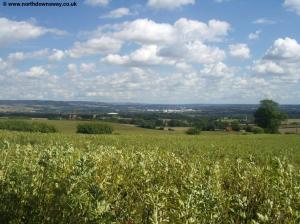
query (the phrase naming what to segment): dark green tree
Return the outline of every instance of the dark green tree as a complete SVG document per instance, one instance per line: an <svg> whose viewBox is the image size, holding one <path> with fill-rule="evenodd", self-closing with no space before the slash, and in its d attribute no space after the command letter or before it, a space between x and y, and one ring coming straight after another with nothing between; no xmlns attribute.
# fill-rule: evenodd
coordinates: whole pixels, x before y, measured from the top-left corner
<svg viewBox="0 0 300 224"><path fill-rule="evenodd" d="M232 123L231 121L231 126L233 131L240 131L241 129L240 123L237 121L233 121Z"/></svg>
<svg viewBox="0 0 300 224"><path fill-rule="evenodd" d="M284 113L279 110L279 104L271 100L265 99L260 102L260 106L256 111L254 115L256 125L262 128L268 133L278 133L278 130L281 124L281 122L287 119L287 114Z"/></svg>

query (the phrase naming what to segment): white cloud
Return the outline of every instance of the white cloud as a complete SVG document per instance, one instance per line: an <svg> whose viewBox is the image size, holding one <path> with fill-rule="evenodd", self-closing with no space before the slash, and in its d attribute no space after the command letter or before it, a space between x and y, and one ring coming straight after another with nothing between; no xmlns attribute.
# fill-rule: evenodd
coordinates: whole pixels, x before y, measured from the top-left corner
<svg viewBox="0 0 300 224"><path fill-rule="evenodd" d="M233 68L228 67L227 65L222 62L219 62L215 64L209 64L205 65L203 69L201 71L202 74L204 74L209 77L233 77L231 76L235 73L235 69Z"/></svg>
<svg viewBox="0 0 300 224"><path fill-rule="evenodd" d="M218 62L224 60L226 56L225 52L217 47L211 47L206 45L200 41L193 41L195 42L190 42L180 45L176 46L172 45L161 49L159 53L159 55L167 58L177 59L179 61L186 60L186 61L194 63L207 64Z"/></svg>
<svg viewBox="0 0 300 224"><path fill-rule="evenodd" d="M118 55L112 55L114 54L109 55L103 59L103 62L110 64L122 65L137 66L151 65L166 64L171 64L175 62L173 62L157 55L159 50L158 46L154 45L145 45L133 52L129 55L122 56Z"/></svg>
<svg viewBox="0 0 300 224"><path fill-rule="evenodd" d="M39 59L44 57L48 55L49 54L49 50L47 48L45 49L44 49L32 52L20 52L10 53L7 58L8 62L13 63L18 62L16 61L21 61L29 59Z"/></svg>
<svg viewBox="0 0 300 224"><path fill-rule="evenodd" d="M227 36L230 29L230 24L224 21L214 20L210 20L207 24L200 21L194 20L189 20L185 18L181 18L175 22L174 26L177 31L177 35L181 38L188 41L191 40L195 40L210 41L210 42L223 40L223 38Z"/></svg>
<svg viewBox="0 0 300 224"><path fill-rule="evenodd" d="M105 25L93 32L85 34L86 39L76 43L69 49L43 49L39 51L27 52L15 52L0 60L0 96L15 98L56 99L75 100L124 101L147 102L192 102L195 98L199 102L242 102L247 99L256 100L263 96L282 97L289 97L287 93L288 85L296 85L300 80L300 45L295 39L285 38L276 40L261 60L255 61L251 69L237 68L225 64L226 53L222 48L226 42L230 29L230 24L224 21L212 20L205 22L182 18L173 23L161 23L146 19L138 19L133 21L110 25ZM249 47L245 44L235 44L229 46L228 54L235 58L248 59L251 55ZM34 59L38 60L47 58L51 61L50 65L36 65L34 60L30 60L30 66L24 62L21 67L17 69L17 62L28 59ZM259 37L260 32L257 31L248 36L251 40ZM52 62L68 59L61 63L53 64ZM76 58L95 55L81 60ZM99 60L108 64L99 63ZM282 86L283 82L288 84Z"/></svg>
<svg viewBox="0 0 300 224"><path fill-rule="evenodd" d="M0 46L3 45L15 42L19 42L25 40L34 39L39 37L47 33L53 33L57 35L62 35L66 34L66 32L56 29L50 29L39 26L36 25L30 22L24 21L18 21L10 20L6 18L0 18Z"/></svg>
<svg viewBox="0 0 300 224"><path fill-rule="evenodd" d="M277 81L282 81L295 83L300 80L300 45L295 39L289 38L278 38L273 44L267 51L264 57L260 60L255 62L253 68L254 71L259 74L273 75L277 75Z"/></svg>
<svg viewBox="0 0 300 224"><path fill-rule="evenodd" d="M255 24L265 25L269 25L276 24L276 22L272 20L264 18L258 18L260 19L256 19L256 20L252 22Z"/></svg>
<svg viewBox="0 0 300 224"><path fill-rule="evenodd" d="M255 31L254 33L250 33L248 37L250 40L258 40L260 38L260 34L263 33L259 30Z"/></svg>
<svg viewBox="0 0 300 224"><path fill-rule="evenodd" d="M41 66L36 66L32 67L26 72L25 73L26 76L32 78L38 78L42 76L49 75L48 71L44 68Z"/></svg>
<svg viewBox="0 0 300 224"><path fill-rule="evenodd" d="M139 49L133 52L130 56L131 61L135 62L138 64L142 63L157 64L163 63L163 59L157 56L158 48L156 45L149 45L147 46L143 46Z"/></svg>
<svg viewBox="0 0 300 224"><path fill-rule="evenodd" d="M117 38L124 40L135 41L144 44L171 44L180 41L188 41L199 40L212 42L217 41L221 41L227 36L230 29L230 24L224 21L215 20L211 20L206 23L200 21L194 20L189 20L185 18L181 18L174 23L174 25L166 23L157 23L151 20L147 19L138 19L131 22L127 22L122 24L118 26L118 30L113 35Z"/></svg>
<svg viewBox="0 0 300 224"><path fill-rule="evenodd" d="M229 2L231 0L215 0L215 2L220 3Z"/></svg>
<svg viewBox="0 0 300 224"><path fill-rule="evenodd" d="M1 57L0 59L0 70L4 70L7 66L7 64Z"/></svg>
<svg viewBox="0 0 300 224"><path fill-rule="evenodd" d="M85 0L85 4L92 6L105 6L109 4L110 0Z"/></svg>
<svg viewBox="0 0 300 224"><path fill-rule="evenodd" d="M290 38L286 37L288 38L280 38L275 41L273 45L267 52L265 58L268 59L283 60L292 62L293 61L300 63L300 45L297 41L297 40Z"/></svg>
<svg viewBox="0 0 300 224"><path fill-rule="evenodd" d="M177 62L175 65L178 70L185 71L192 71L193 69L192 65L189 64L183 61L184 62L180 61L182 62Z"/></svg>
<svg viewBox="0 0 300 224"><path fill-rule="evenodd" d="M109 12L109 13L102 16L99 18L110 18L115 19L120 18L131 15L134 15L134 13L129 10L131 9L127 8L118 8L116 9Z"/></svg>
<svg viewBox="0 0 300 224"><path fill-rule="evenodd" d="M191 4L195 4L195 0L148 0L148 6L153 7L151 8L162 9L168 9L170 10L178 8L182 6Z"/></svg>
<svg viewBox="0 0 300 224"><path fill-rule="evenodd" d="M229 48L229 52L232 57L243 59L247 59L251 57L251 55L249 47L248 48L247 44L233 44L235 45L230 45Z"/></svg>
<svg viewBox="0 0 300 224"><path fill-rule="evenodd" d="M182 63L197 63L204 64L220 62L224 60L226 56L225 52L221 49L215 46L209 46L204 42L220 42L227 36L231 25L224 21L212 20L206 23L200 21L181 18L174 23L174 25L166 23L157 23L151 20L145 19L139 19L114 26L113 29L109 30L106 34L121 41L126 41L140 44L142 47L127 55L111 54L104 58L103 61L110 64L137 66ZM103 34L104 30L100 28L100 33Z"/></svg>
<svg viewBox="0 0 300 224"><path fill-rule="evenodd" d="M271 74L284 74L284 69L276 63L272 61L266 60L262 60L255 64L255 68L254 68L257 73L264 74L270 73Z"/></svg>
<svg viewBox="0 0 300 224"><path fill-rule="evenodd" d="M64 51L56 49L53 49L52 52L53 53L49 56L49 60L54 61L61 61L66 55Z"/></svg>
<svg viewBox="0 0 300 224"><path fill-rule="evenodd" d="M284 3L284 5L288 10L296 12L299 16L300 14L300 1L298 0L285 0Z"/></svg>
<svg viewBox="0 0 300 224"><path fill-rule="evenodd" d="M148 19L139 19L129 22L125 22L120 24L101 26L96 31L89 33L89 39L85 42L76 42L72 48L66 52L69 56L78 58L80 57L99 54L106 55L111 55L105 59L123 64L123 62L127 56L116 55L117 52L121 50L123 43L134 43L142 46L147 45L155 45L160 48L173 45L180 48L182 45L189 49L194 43L199 49L201 43L201 48L202 52L206 52L208 50L213 50L211 55L216 54L219 58L219 52L216 52L217 48L210 47L204 48L204 42L218 42L223 40L227 36L230 29L230 24L224 21L210 20L207 24L203 22L195 20L188 20L184 18L177 20L174 24L164 23L157 23ZM194 51L189 50L191 54ZM206 57L208 55L204 55L202 58Z"/></svg>
<svg viewBox="0 0 300 224"><path fill-rule="evenodd" d="M96 67L97 66L93 63L81 63L80 68L80 72L83 73L91 73L95 71Z"/></svg>
<svg viewBox="0 0 300 224"><path fill-rule="evenodd" d="M148 65L172 65L180 63L194 63L207 64L219 62L224 60L226 56L224 51L216 47L211 47L206 45L199 41L193 41L195 42L184 43L180 46L171 45L167 47L160 48L155 45L145 45L128 55L122 56L114 54L109 55L103 59L103 62L110 64L122 65L131 66L136 66L136 67Z"/></svg>
<svg viewBox="0 0 300 224"><path fill-rule="evenodd" d="M8 59L11 61L21 61L25 59L26 57L24 52L14 52L16 53L11 53L8 55Z"/></svg>
<svg viewBox="0 0 300 224"><path fill-rule="evenodd" d="M254 76L241 76L237 74L240 73L239 68L233 68L222 62L204 65L200 70L191 68L191 66L182 62L176 63L180 66L174 70L159 71L153 66L153 70L146 67L140 68L132 67L128 68L124 67L122 71L115 72L111 71L101 72L103 65L90 62L84 63L71 63L67 65L61 64L66 71L65 73L61 73L61 67L55 72L50 66L34 66L22 72L17 69L8 69L0 75L0 96L4 96L17 99L38 99L81 100L116 101L158 103L174 102L175 103L222 103L232 103L251 102L255 102L264 97L272 97L278 100L283 99L293 99L296 95L288 91L292 84L282 85L282 80L276 79L269 79L267 75L262 77ZM54 75L58 71L60 75ZM290 81L287 78L285 82Z"/></svg>
<svg viewBox="0 0 300 224"><path fill-rule="evenodd" d="M176 31L172 25L165 23L157 23L151 20L145 19L138 19L131 22L124 23L119 26L120 30L112 34L117 38L124 40L133 41L138 42L144 44L167 43L171 43L176 41Z"/></svg>
<svg viewBox="0 0 300 224"><path fill-rule="evenodd" d="M107 54L118 52L121 48L123 43L119 40L106 36L100 36L102 37L97 37L87 40L89 41L83 42L75 42L74 47L67 51L67 53L70 57L77 58L83 57L83 56Z"/></svg>
<svg viewBox="0 0 300 224"><path fill-rule="evenodd" d="M78 73L78 69L76 64L68 64L67 68L68 70L68 72L76 74L74 73Z"/></svg>

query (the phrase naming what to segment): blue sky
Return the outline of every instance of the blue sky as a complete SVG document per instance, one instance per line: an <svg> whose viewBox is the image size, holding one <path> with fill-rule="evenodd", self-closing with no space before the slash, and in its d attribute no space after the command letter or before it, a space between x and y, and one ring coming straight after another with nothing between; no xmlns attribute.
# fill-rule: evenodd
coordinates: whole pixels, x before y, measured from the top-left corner
<svg viewBox="0 0 300 224"><path fill-rule="evenodd" d="M298 104L300 99L300 16L300 0L254 0L250 1L238 0L148 0L142 1L126 0L77 0L78 7L18 7L0 6L0 99L80 100L115 102L166 103L255 103L264 98L270 98L285 104ZM7 4L16 2L25 3L30 0L6 0ZM66 0L47 0L51 3L74 2Z"/></svg>

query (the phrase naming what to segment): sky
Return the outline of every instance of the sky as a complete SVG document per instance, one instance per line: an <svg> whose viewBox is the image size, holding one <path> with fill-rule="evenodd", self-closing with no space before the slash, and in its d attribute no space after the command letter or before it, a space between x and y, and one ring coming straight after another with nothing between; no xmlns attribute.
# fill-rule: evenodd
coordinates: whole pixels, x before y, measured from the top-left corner
<svg viewBox="0 0 300 224"><path fill-rule="evenodd" d="M300 0L139 0L76 0L77 6L11 6L10 3L26 3L30 4L31 0L0 0L0 100L68 100L90 101L177 104L206 103L217 104L236 103L240 104L257 103L262 99L269 98L283 104L300 104ZM71 3L75 0L37 0L41 3Z"/></svg>

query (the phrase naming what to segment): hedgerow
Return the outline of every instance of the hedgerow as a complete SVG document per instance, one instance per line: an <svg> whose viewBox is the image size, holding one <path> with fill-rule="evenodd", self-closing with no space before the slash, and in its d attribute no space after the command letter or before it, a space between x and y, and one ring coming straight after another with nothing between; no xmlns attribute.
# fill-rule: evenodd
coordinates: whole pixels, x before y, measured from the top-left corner
<svg viewBox="0 0 300 224"><path fill-rule="evenodd" d="M79 124L77 127L77 133L88 134L112 134L113 130L113 127L111 125L100 123L88 123L84 124Z"/></svg>
<svg viewBox="0 0 300 224"><path fill-rule="evenodd" d="M45 124L47 123L35 122L26 121L16 120L8 120L4 121L1 121L0 124L0 129L5 130L19 131L30 132L52 133L58 132L57 131L57 130L53 125Z"/></svg>

